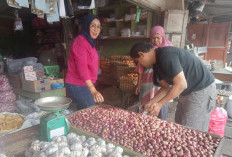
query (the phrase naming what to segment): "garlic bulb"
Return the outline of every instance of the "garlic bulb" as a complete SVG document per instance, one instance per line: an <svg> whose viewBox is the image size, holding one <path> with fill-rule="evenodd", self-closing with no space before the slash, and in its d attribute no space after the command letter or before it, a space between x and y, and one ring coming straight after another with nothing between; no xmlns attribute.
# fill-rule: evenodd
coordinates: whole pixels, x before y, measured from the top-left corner
<svg viewBox="0 0 232 157"><path fill-rule="evenodd" d="M58 146L56 145L53 145L49 146L46 150L46 155L50 155L57 151L58 150Z"/></svg>
<svg viewBox="0 0 232 157"><path fill-rule="evenodd" d="M60 151L67 155L71 154L70 153L70 151L69 147L65 146L66 147L62 147L61 146Z"/></svg>
<svg viewBox="0 0 232 157"><path fill-rule="evenodd" d="M97 144L102 147L106 147L106 145L105 141L99 138L97 140Z"/></svg>
<svg viewBox="0 0 232 157"><path fill-rule="evenodd" d="M69 139L69 144L71 145L77 143L82 143L82 141L81 141L79 136L75 136L77 137L73 137L72 139Z"/></svg>
<svg viewBox="0 0 232 157"><path fill-rule="evenodd" d="M112 143L108 143L106 146L106 149L112 149L116 147L112 144Z"/></svg>
<svg viewBox="0 0 232 157"><path fill-rule="evenodd" d="M123 149L111 143L106 144L104 140L100 138L96 139L92 137L86 139L86 136L80 136L74 133L70 133L66 136L68 137L62 136L53 137L51 142L46 142L37 140L33 141L30 147L26 150L25 155L27 157L130 157L126 155L122 156L123 150Z"/></svg>
<svg viewBox="0 0 232 157"><path fill-rule="evenodd" d="M102 152L101 147L97 145L93 145L90 149L89 151L91 155L95 155L94 154L100 157L102 156Z"/></svg>
<svg viewBox="0 0 232 157"><path fill-rule="evenodd" d="M35 155L34 153L32 157L47 157L45 152L41 151L43 152L36 152Z"/></svg>
<svg viewBox="0 0 232 157"><path fill-rule="evenodd" d="M85 146L82 150L82 155L83 157L87 157L89 153L89 149L86 147Z"/></svg>
<svg viewBox="0 0 232 157"><path fill-rule="evenodd" d="M115 148L114 151L115 154L122 154L123 153L123 149L122 148L118 146L118 147Z"/></svg>
<svg viewBox="0 0 232 157"><path fill-rule="evenodd" d="M72 139L78 135L74 133L69 133L67 136L67 137L68 140Z"/></svg>
<svg viewBox="0 0 232 157"><path fill-rule="evenodd" d="M40 146L41 144L39 140L37 140L33 142L30 148L30 150L33 154L40 151L41 147Z"/></svg>
<svg viewBox="0 0 232 157"><path fill-rule="evenodd" d="M119 153L113 154L115 153L111 154L110 153L109 157L121 157L123 156Z"/></svg>
<svg viewBox="0 0 232 157"><path fill-rule="evenodd" d="M63 152L59 151L57 151L48 156L51 157L64 157L65 156Z"/></svg>
<svg viewBox="0 0 232 157"><path fill-rule="evenodd" d="M79 137L79 138L83 144L86 140L86 137L82 135L82 136Z"/></svg>
<svg viewBox="0 0 232 157"><path fill-rule="evenodd" d="M70 150L75 151L81 151L82 150L82 146L81 143L75 143L70 146Z"/></svg>
<svg viewBox="0 0 232 157"><path fill-rule="evenodd" d="M52 144L49 142L44 142L40 144L41 150L45 150Z"/></svg>
<svg viewBox="0 0 232 157"><path fill-rule="evenodd" d="M82 151L71 151L70 156L71 157L80 157L82 153Z"/></svg>

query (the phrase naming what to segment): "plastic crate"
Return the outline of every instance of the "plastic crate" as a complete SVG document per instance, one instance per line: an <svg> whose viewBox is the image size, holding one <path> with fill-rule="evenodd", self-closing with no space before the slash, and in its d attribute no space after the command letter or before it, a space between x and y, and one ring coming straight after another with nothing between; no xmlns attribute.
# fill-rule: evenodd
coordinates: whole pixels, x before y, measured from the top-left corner
<svg viewBox="0 0 232 157"><path fill-rule="evenodd" d="M47 75L51 77L62 78L62 72L61 74L59 65L54 65L52 66L44 66L44 67L46 74Z"/></svg>

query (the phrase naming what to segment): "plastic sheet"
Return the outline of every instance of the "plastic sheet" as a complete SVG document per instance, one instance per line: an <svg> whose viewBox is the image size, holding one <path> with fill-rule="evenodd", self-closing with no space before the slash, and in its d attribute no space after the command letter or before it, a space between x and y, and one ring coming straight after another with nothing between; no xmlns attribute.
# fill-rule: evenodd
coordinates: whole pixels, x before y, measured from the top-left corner
<svg viewBox="0 0 232 157"><path fill-rule="evenodd" d="M8 79L6 75L0 75L0 92L5 91L11 90L12 88L12 86L10 84Z"/></svg>
<svg viewBox="0 0 232 157"><path fill-rule="evenodd" d="M20 113L24 115L26 115L30 114L34 112L36 112L40 110L36 105L35 107L34 100L25 98L24 97L20 97L16 102L15 100L15 103L17 107L18 108Z"/></svg>
<svg viewBox="0 0 232 157"><path fill-rule="evenodd" d="M8 91L0 92L0 103L14 102L16 100L16 96L13 91L14 90L10 90Z"/></svg>
<svg viewBox="0 0 232 157"><path fill-rule="evenodd" d="M16 74L22 71L23 67L24 66L31 65L35 65L37 61L37 58L33 57L27 57L29 58L15 59L9 59L7 62L7 69L8 73L12 74Z"/></svg>

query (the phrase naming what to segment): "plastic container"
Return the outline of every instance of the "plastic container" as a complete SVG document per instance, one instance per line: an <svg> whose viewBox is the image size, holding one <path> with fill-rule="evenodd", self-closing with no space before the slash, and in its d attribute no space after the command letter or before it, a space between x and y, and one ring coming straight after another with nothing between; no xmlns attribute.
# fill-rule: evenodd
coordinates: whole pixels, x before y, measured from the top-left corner
<svg viewBox="0 0 232 157"><path fill-rule="evenodd" d="M62 73L61 74L60 69L59 65L55 65L51 66L44 66L44 67L46 74L46 75L51 76L58 78L61 78L62 76L61 77Z"/></svg>
<svg viewBox="0 0 232 157"><path fill-rule="evenodd" d="M208 131L219 135L222 137L224 136L224 131L228 117L227 118L227 113L225 109L221 107L219 107L215 108L211 113L211 115Z"/></svg>
<svg viewBox="0 0 232 157"><path fill-rule="evenodd" d="M59 89L63 88L63 84L61 83L55 83L57 84L53 84L51 85L53 90L58 89Z"/></svg>
<svg viewBox="0 0 232 157"><path fill-rule="evenodd" d="M228 100L226 105L226 109L228 117L231 118L232 118L232 95L231 95Z"/></svg>

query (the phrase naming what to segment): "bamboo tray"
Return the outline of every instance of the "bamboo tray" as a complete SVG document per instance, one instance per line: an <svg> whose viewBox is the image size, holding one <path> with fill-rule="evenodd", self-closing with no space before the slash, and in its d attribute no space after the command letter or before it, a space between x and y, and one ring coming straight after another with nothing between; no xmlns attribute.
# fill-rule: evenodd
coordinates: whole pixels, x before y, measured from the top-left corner
<svg viewBox="0 0 232 157"><path fill-rule="evenodd" d="M220 141L217 148L216 149L214 156L215 157L221 157L224 143L225 143L225 139L220 136L216 134L204 131L197 130L193 128L181 125L179 126L186 128L187 128L198 131L199 132L205 133L210 135L212 136L220 139ZM71 126L71 129L72 131L76 130L76 131L81 133L82 132L90 136L102 138L103 137L98 136L94 134L85 132L82 128L74 126ZM75 113L77 113L84 110L88 110L92 108L100 107L108 109L106 108L116 108L118 107L109 106L111 105L99 104L101 105L96 105L85 109L74 112ZM129 153L128 155L132 153L133 154L139 154L134 156L143 157L145 156L137 153L127 148L121 146L110 141L106 139L103 140L108 141L123 148L126 153L128 152ZM67 116L67 118L70 118L68 117L71 115ZM131 112L133 111L129 111L127 112ZM122 110L124 110L123 108Z"/></svg>

